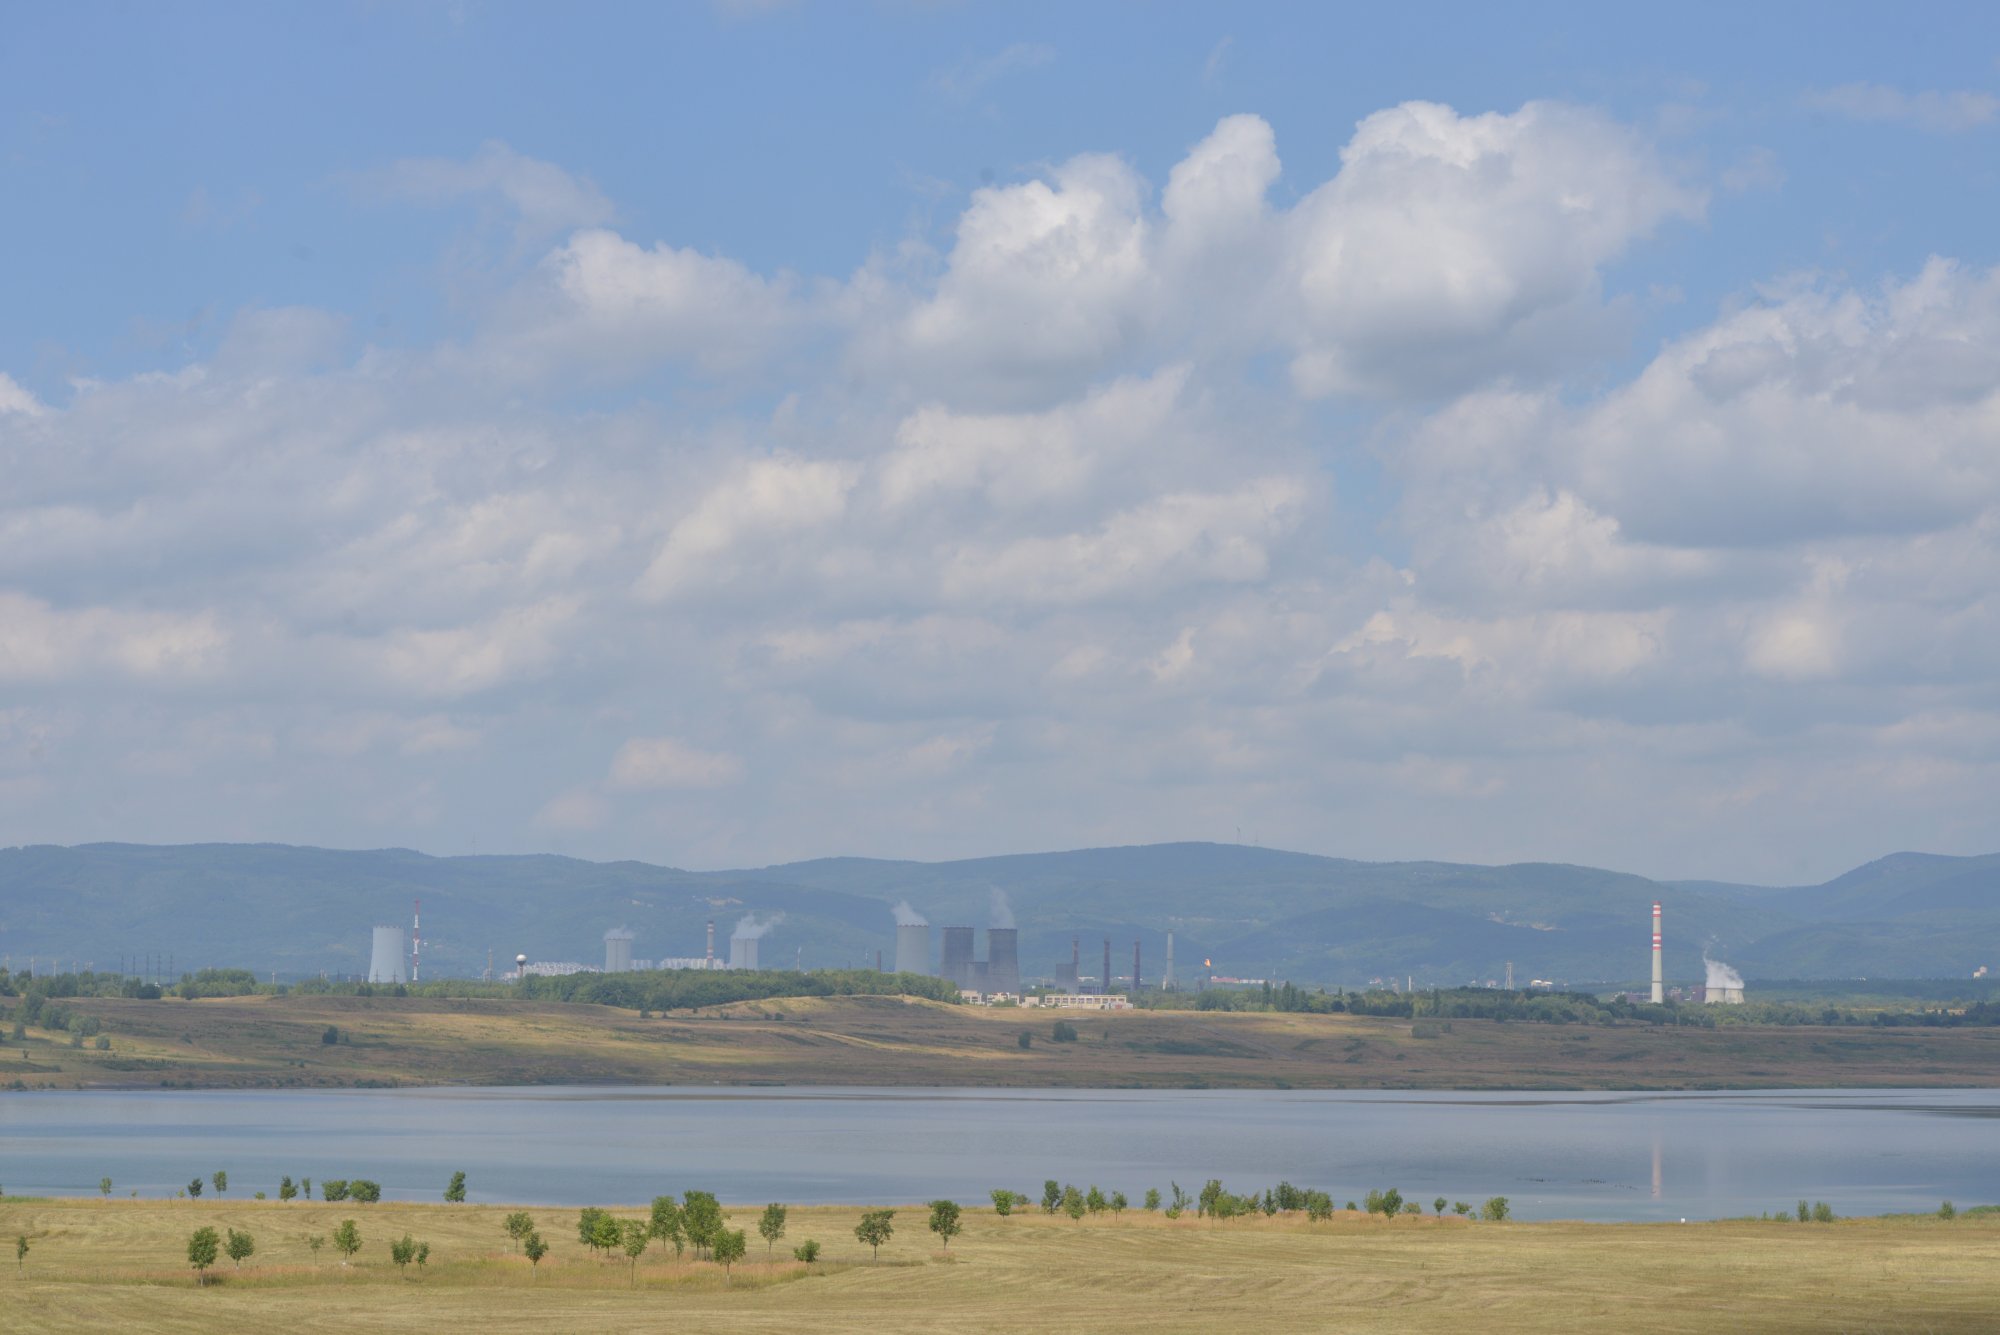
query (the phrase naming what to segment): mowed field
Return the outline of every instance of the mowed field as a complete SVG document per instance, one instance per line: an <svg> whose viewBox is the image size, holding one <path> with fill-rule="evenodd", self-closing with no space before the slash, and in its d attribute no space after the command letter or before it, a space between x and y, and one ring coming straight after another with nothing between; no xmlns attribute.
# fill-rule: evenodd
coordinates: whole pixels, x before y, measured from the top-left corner
<svg viewBox="0 0 2000 1335"><path fill-rule="evenodd" d="M423 1084L794 1084L1089 1087L1684 1089L1725 1087L1988 1086L2000 1075L2000 1029L1721 1028L1582 1027L1458 1020L1436 1037L1417 1037L1410 1021L1346 1016L1133 1011L1068 1015L1080 1040L1053 1043L1054 1012L953 1006L905 998L780 999L651 1017L607 1007L499 1000L260 996L192 1001L87 1000L63 1003L102 1020L111 1049L71 1048L65 1036L29 1030L29 1042L0 1044L0 1087L298 1087ZM322 1042L330 1025L341 1041Z"/></svg>
<svg viewBox="0 0 2000 1335"><path fill-rule="evenodd" d="M303 1330L632 1331L648 1330L933 1332L948 1329L1150 1333L1238 1328L1263 1332L1472 1330L1481 1332L1630 1331L1990 1332L2000 1309L2000 1222L1995 1217L1843 1221L1831 1224L1584 1225L1340 1216L1320 1224L1282 1215L1216 1223L1131 1212L1083 1219L971 1211L947 1258L924 1228L922 1207L902 1207L878 1265L852 1235L859 1208L794 1208L779 1252L810 1236L826 1249L820 1266L765 1260L752 1206L730 1209L730 1225L750 1229L751 1257L727 1282L718 1267L650 1250L637 1264L595 1258L575 1240L575 1210L532 1210L552 1250L537 1272L512 1250L498 1206L280 1204L275 1202L0 1200L0 1235L31 1239L25 1269L0 1281L0 1328L10 1332ZM258 1251L240 1271L225 1258L201 1289L184 1261L188 1234L201 1225L251 1232ZM365 1241L351 1268L328 1245L315 1260L302 1239L332 1233L344 1217L356 1219ZM387 1244L405 1232L432 1245L429 1266L398 1273Z"/></svg>

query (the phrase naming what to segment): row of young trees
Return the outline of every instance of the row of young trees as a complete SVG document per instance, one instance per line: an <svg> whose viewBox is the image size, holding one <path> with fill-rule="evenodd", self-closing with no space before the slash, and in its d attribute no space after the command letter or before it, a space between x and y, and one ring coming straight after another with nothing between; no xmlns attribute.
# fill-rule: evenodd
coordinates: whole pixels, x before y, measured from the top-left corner
<svg viewBox="0 0 2000 1335"><path fill-rule="evenodd" d="M225 1238L212 1227L205 1226L192 1231L187 1244L187 1263L196 1271L198 1286L204 1285L208 1269L215 1265L219 1254L227 1254L240 1270L243 1261L255 1255L255 1238L247 1231L227 1228ZM420 1270L426 1267L431 1254L430 1244L406 1234L389 1242L391 1261L402 1271L414 1262ZM355 1219L346 1219L332 1232L331 1241L346 1263L362 1248L362 1237ZM323 1235L310 1235L305 1240L307 1247L316 1256L329 1240Z"/></svg>
<svg viewBox="0 0 2000 1335"><path fill-rule="evenodd" d="M351 1201L371 1204L380 1202L382 1189L379 1183L368 1179L322 1179L320 1186L321 1199L327 1202ZM289 1175L282 1175L277 1190L277 1199L287 1202L303 1197L312 1200L313 1179L304 1176L296 1181ZM442 1193L446 1203L463 1203L467 1197L466 1173L459 1171L453 1173ZM216 1170L207 1181L218 1197L227 1194L229 1179L227 1170ZM178 1192L182 1196L199 1199L204 1193L204 1180L198 1175ZM108 1198L112 1189L112 1179L108 1176L100 1179L100 1193ZM265 1192L257 1191L254 1198L265 1199Z"/></svg>
<svg viewBox="0 0 2000 1335"><path fill-rule="evenodd" d="M1230 1193L1217 1178L1208 1180L1197 1195L1190 1196L1177 1182L1170 1182L1171 1195L1164 1198L1157 1187L1145 1191L1141 1207L1149 1212L1162 1211L1167 1219L1178 1219L1192 1207L1197 1217L1225 1219L1260 1213L1270 1217L1282 1212L1300 1212L1315 1222L1330 1219L1335 1209L1332 1196L1323 1190L1298 1188L1285 1181L1262 1192ZM1048 1178L1044 1184L1039 1206L1045 1215L1063 1214L1074 1220L1110 1211L1115 1217L1130 1206L1126 1196L1118 1190L1107 1194L1094 1184L1086 1190ZM1362 1206L1349 1199L1344 1208L1392 1218L1400 1214L1423 1214L1421 1204L1405 1201L1397 1189L1369 1192ZM1033 1197L1004 1188L990 1192L995 1214L1005 1217L1033 1202ZM1497 1222L1511 1217L1506 1197L1492 1197L1476 1210L1477 1217ZM1473 1216L1476 1208L1462 1200L1449 1207L1459 1216ZM1442 1217L1448 1207L1447 1199L1441 1196L1432 1203L1436 1214Z"/></svg>

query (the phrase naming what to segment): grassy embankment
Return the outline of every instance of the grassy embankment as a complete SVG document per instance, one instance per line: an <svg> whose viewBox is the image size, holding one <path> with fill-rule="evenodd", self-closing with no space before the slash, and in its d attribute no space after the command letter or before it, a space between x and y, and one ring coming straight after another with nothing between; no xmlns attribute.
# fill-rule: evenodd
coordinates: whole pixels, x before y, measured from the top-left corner
<svg viewBox="0 0 2000 1335"><path fill-rule="evenodd" d="M1071 1014L1080 1041L1052 1043L1053 1014L868 997L769 1000L651 1018L606 1007L514 1001L254 996L193 1001L81 1000L64 1004L103 1021L111 1050L70 1047L65 1036L30 1029L27 1042L0 1045L0 1086L51 1087L311 1087L365 1084L752 1083L1056 1087L1184 1087L1649 1089L1844 1086L1988 1086L2000 1071L2000 1029L1720 1028L1582 1027L1458 1020L1437 1037L1415 1037L1410 1021L1341 1015L1139 1012ZM321 1042L330 1024L342 1041Z"/></svg>
<svg viewBox="0 0 2000 1335"><path fill-rule="evenodd" d="M25 1274L0 1276L0 1330L17 1331L420 1330L446 1326L485 1331L692 1329L891 1332L1005 1328L1038 1331L1157 1332L1201 1329L1534 1332L1575 1330L1945 1332L1990 1330L2000 1303L2000 1218L1854 1220L1822 1225L1738 1223L1684 1225L1490 1224L1428 1219L1252 1217L1220 1223L1133 1213L1081 1220L967 1211L965 1234L942 1257L918 1207L898 1211L896 1235L875 1265L852 1234L858 1208L794 1208L781 1249L810 1236L826 1251L814 1273L789 1259L766 1262L759 1237L727 1285L719 1268L649 1251L631 1276L624 1258L596 1260L574 1239L575 1210L532 1209L553 1250L537 1272L515 1254L501 1227L505 1207L184 1201L28 1201L0 1200L0 1235L31 1239ZM238 1272L225 1257L201 1290L184 1262L187 1234L202 1225L250 1231L258 1253ZM302 1238L330 1234L342 1218L357 1219L365 1244L350 1269L328 1245L314 1261ZM429 1267L398 1274L386 1244L406 1232L432 1245ZM731 1226L752 1226L755 1209L735 1208Z"/></svg>

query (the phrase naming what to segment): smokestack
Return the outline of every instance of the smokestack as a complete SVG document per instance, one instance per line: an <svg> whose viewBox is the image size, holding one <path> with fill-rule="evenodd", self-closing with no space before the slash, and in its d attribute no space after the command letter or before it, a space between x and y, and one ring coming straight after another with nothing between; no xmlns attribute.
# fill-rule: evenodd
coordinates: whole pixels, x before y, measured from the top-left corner
<svg viewBox="0 0 2000 1335"><path fill-rule="evenodd" d="M1100 989L1100 995L1109 995L1111 991L1111 942L1107 936L1103 941L1103 970Z"/></svg>
<svg viewBox="0 0 2000 1335"><path fill-rule="evenodd" d="M1651 998L1652 1004L1664 1004L1661 923L1662 919L1661 904L1657 900L1652 905Z"/></svg>
<svg viewBox="0 0 2000 1335"><path fill-rule="evenodd" d="M1020 994L1020 975L1018 959L1018 930L1011 927L991 927L987 932L988 955L987 978L989 989L997 993Z"/></svg>
<svg viewBox="0 0 2000 1335"><path fill-rule="evenodd" d="M974 928L967 926L948 926L943 929L942 957L940 971L942 977L962 988L970 988L973 983Z"/></svg>
<svg viewBox="0 0 2000 1335"><path fill-rule="evenodd" d="M411 959L410 980L412 984L419 982L420 972L421 930L421 902L419 897L413 900L413 923L411 941Z"/></svg>
<svg viewBox="0 0 2000 1335"><path fill-rule="evenodd" d="M879 973L883 972L883 952L878 948L876 954L875 971Z"/></svg>
<svg viewBox="0 0 2000 1335"><path fill-rule="evenodd" d="M1173 990L1177 986L1174 971L1174 932L1168 931L1166 941L1166 966L1161 985L1161 991Z"/></svg>
<svg viewBox="0 0 2000 1335"><path fill-rule="evenodd" d="M1131 992L1136 995L1141 989L1141 942L1136 938L1133 944L1133 962Z"/></svg>
<svg viewBox="0 0 2000 1335"><path fill-rule="evenodd" d="M896 929L895 967L897 972L924 975L930 975L930 927L918 918L914 921L900 921Z"/></svg>
<svg viewBox="0 0 2000 1335"><path fill-rule="evenodd" d="M714 922L711 918L707 923L707 941L705 959L705 968L711 969L715 968L715 927Z"/></svg>

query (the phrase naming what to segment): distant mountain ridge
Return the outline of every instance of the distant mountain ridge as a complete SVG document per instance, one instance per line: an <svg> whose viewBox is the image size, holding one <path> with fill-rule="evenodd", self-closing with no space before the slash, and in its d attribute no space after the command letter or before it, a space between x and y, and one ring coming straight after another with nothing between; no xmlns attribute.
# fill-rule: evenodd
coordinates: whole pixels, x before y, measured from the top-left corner
<svg viewBox="0 0 2000 1335"><path fill-rule="evenodd" d="M1651 900L1666 904L1666 973L1675 981L1700 981L1704 948L1752 977L1945 977L2000 962L2000 854L1964 857L1899 852L1812 887L1769 887L1710 882L1658 882L1626 873L1562 864L1374 863L1236 845L1177 843L926 862L831 857L744 871L696 872L629 861L598 863L554 855L435 857L404 849L347 851L265 844L33 846L0 850L0 952L18 966L32 956L116 968L121 956L172 955L176 968L228 965L289 974L365 971L371 924L409 922L412 899L423 898L426 974L442 978L504 969L515 953L598 965L607 928L630 927L637 958L702 955L707 921L715 921L719 955L743 914L785 915L760 943L764 965L843 966L893 960L892 905L906 901L934 925L986 926L1001 912L1018 922L1022 970L1035 976L1068 961L1077 942L1086 974L1098 973L1107 936L1115 975L1129 974L1137 939L1145 978L1158 979L1170 930L1184 982L1209 958L1219 974L1353 986L1380 976L1442 984L1501 977L1511 960L1516 978L1634 982L1646 975Z"/></svg>

